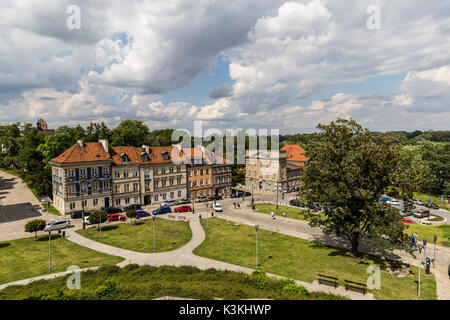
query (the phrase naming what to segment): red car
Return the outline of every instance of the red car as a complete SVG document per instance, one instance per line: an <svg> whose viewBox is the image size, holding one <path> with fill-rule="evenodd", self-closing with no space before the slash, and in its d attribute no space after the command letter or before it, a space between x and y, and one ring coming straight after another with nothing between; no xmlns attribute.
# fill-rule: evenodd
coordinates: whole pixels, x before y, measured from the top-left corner
<svg viewBox="0 0 450 320"><path fill-rule="evenodd" d="M403 218L402 217L401 222L406 223L413 224L417 224L416 222L408 218Z"/></svg>
<svg viewBox="0 0 450 320"><path fill-rule="evenodd" d="M192 208L189 206L180 206L182 207L175 208L174 211L175 212L192 212Z"/></svg>
<svg viewBox="0 0 450 320"><path fill-rule="evenodd" d="M127 219L125 215L116 213L115 214L111 214L109 215L107 220L108 222L117 221L126 221L126 219Z"/></svg>

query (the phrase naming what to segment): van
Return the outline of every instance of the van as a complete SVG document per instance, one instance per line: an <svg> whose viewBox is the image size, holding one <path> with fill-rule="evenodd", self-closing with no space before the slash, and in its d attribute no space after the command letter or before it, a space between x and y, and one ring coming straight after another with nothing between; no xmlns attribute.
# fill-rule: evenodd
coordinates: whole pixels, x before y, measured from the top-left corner
<svg viewBox="0 0 450 320"><path fill-rule="evenodd" d="M69 227L70 227L70 220L68 219L64 219L60 220L54 220L47 224L45 228L44 227L44 231L48 232L54 230L58 230L65 229Z"/></svg>

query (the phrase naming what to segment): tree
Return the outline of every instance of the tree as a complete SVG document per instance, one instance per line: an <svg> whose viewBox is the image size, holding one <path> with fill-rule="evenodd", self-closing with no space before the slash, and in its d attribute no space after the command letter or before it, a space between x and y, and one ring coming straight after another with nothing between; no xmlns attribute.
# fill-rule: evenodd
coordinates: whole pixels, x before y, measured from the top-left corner
<svg viewBox="0 0 450 320"><path fill-rule="evenodd" d="M307 201L319 203L324 209L324 217L312 216L311 225L321 227L326 234L333 233L348 240L351 246L352 255L357 256L359 252L359 246L362 239L370 237L369 245L377 249L386 249L402 243L405 237L403 233L405 227L400 221L398 210L390 206L380 203L378 200L388 186L393 185L403 189L404 184L396 185L396 177L402 175L403 166L399 166L400 154L400 146L392 142L392 138L387 137L381 138L379 145L374 142L370 132L360 126L353 120L339 119L329 125L319 125L321 139L319 144L307 151L307 155L310 159L305 168L303 180L302 192ZM410 190L414 189L415 185L409 185Z"/></svg>
<svg viewBox="0 0 450 320"><path fill-rule="evenodd" d="M123 120L117 127L112 130L111 141L111 146L133 146L138 147L143 145L146 137L149 132L148 128L142 121L138 120Z"/></svg>
<svg viewBox="0 0 450 320"><path fill-rule="evenodd" d="M171 140L174 129L164 129L162 130L155 130L151 132L145 137L145 141L143 142L147 145L152 146L168 146L172 145L172 140Z"/></svg>
<svg viewBox="0 0 450 320"><path fill-rule="evenodd" d="M89 216L89 220L90 224L98 224L98 228L100 224L101 223L105 223L103 222L107 221L108 216L107 216L106 212L102 211L92 211Z"/></svg>
<svg viewBox="0 0 450 320"><path fill-rule="evenodd" d="M99 123L101 124L91 122L87 128L86 131L86 142L94 142L98 141L101 139L111 140L112 131L108 128L104 122Z"/></svg>
<svg viewBox="0 0 450 320"><path fill-rule="evenodd" d="M35 219L27 222L25 226L25 232L29 232L30 233L34 232L35 234L35 239L37 239L37 232L39 231L43 231L46 225L46 223L44 220L40 219Z"/></svg>
<svg viewBox="0 0 450 320"><path fill-rule="evenodd" d="M446 184L450 182L450 171L449 167L450 159L450 143L448 142L444 143L432 142L424 140L419 148L420 153L424 168L422 189L436 195L440 195L444 193Z"/></svg>
<svg viewBox="0 0 450 320"><path fill-rule="evenodd" d="M126 217L132 220L132 219L136 218L137 214L135 210L134 209L130 209L126 211Z"/></svg>

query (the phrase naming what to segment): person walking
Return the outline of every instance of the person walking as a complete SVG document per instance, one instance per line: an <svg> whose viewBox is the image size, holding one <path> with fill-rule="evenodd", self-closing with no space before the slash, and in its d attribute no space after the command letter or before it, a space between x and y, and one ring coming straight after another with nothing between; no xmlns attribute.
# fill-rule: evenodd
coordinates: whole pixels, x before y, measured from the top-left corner
<svg viewBox="0 0 450 320"><path fill-rule="evenodd" d="M275 215L273 211L272 210L271 215L272 219L274 220L275 219Z"/></svg>
<svg viewBox="0 0 450 320"><path fill-rule="evenodd" d="M415 247L416 249L416 239L414 234L412 234L411 237L411 243L410 248Z"/></svg>

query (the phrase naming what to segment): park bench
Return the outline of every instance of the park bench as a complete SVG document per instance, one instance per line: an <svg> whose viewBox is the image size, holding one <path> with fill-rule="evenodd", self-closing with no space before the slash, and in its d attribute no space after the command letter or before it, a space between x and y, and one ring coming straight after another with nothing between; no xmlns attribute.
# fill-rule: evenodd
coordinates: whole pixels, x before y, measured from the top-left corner
<svg viewBox="0 0 450 320"><path fill-rule="evenodd" d="M364 294L364 296L367 292L367 285L365 284L354 282L347 280L345 280L345 289L347 290L351 289L351 290L359 292Z"/></svg>
<svg viewBox="0 0 450 320"><path fill-rule="evenodd" d="M184 216L178 216L178 219L181 220L186 220L186 217Z"/></svg>
<svg viewBox="0 0 450 320"><path fill-rule="evenodd" d="M338 278L333 277L321 274L318 274L318 280L319 284L324 284L332 286L336 288L337 288L338 285L337 280L338 282Z"/></svg>
<svg viewBox="0 0 450 320"><path fill-rule="evenodd" d="M170 219L176 219L176 217L172 215L171 215L166 216Z"/></svg>

